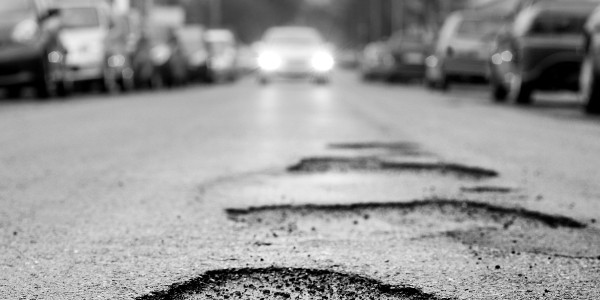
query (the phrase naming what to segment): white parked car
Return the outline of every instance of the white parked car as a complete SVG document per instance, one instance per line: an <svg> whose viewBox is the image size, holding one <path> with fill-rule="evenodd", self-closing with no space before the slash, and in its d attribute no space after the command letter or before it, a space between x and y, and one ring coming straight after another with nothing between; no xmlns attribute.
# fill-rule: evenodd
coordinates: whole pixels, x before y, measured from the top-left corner
<svg viewBox="0 0 600 300"><path fill-rule="evenodd" d="M68 4L61 4L60 8L62 23L62 30L59 37L67 49L68 53L66 58L66 62L68 70L68 77L75 82L99 83L102 91L111 91L116 85L117 74L115 70L109 66L106 41L109 35L111 28L109 10L107 6L99 3L92 3L88 2L82 3L69 2Z"/></svg>
<svg viewBox="0 0 600 300"><path fill-rule="evenodd" d="M317 30L307 27L275 27L270 29L265 33L263 38L258 47L258 62L259 70L258 74L259 82L263 84L269 83L274 77L295 78L309 78L320 84L324 84L330 82L330 75L335 63L331 49L324 41L322 37Z"/></svg>

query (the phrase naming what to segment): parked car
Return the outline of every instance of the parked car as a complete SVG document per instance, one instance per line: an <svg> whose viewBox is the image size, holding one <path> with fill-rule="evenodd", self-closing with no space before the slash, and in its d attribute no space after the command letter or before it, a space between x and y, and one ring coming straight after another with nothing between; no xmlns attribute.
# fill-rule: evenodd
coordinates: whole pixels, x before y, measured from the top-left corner
<svg viewBox="0 0 600 300"><path fill-rule="evenodd" d="M258 62L260 70L258 76L260 83L265 84L278 77L293 78L309 78L320 84L327 84L330 80L330 74L335 64L332 52L319 32L315 29L308 27L293 27L275 27L266 31L262 39L259 53Z"/></svg>
<svg viewBox="0 0 600 300"><path fill-rule="evenodd" d="M141 36L141 20L137 14L131 12L127 13L116 14L112 16L111 29L107 38L107 58L108 66L115 70L117 84L121 91L132 91L135 87L135 81L134 62L137 51L136 47Z"/></svg>
<svg viewBox="0 0 600 300"><path fill-rule="evenodd" d="M593 114L600 114L600 8L597 8L588 20L584 28L584 51L585 55L581 73L580 82L581 91L580 92L584 101L586 112Z"/></svg>
<svg viewBox="0 0 600 300"><path fill-rule="evenodd" d="M209 55L208 54L208 47L205 41L205 36L206 30L201 25L189 25L182 28L178 29L177 33L182 45L184 54L186 59L187 72L190 80L201 81L208 81L209 77L208 64Z"/></svg>
<svg viewBox="0 0 600 300"><path fill-rule="evenodd" d="M56 95L65 95L69 92L71 84L66 74L65 62L66 50L59 37L60 29L59 11L49 5L48 1L36 0L0 0L0 87L6 88L9 97L20 97L22 87L33 86L39 98L46 98Z"/></svg>
<svg viewBox="0 0 600 300"><path fill-rule="evenodd" d="M107 40L111 29L111 24L109 8L106 4L99 2L89 2L85 1L81 3L73 2L61 2L60 7L61 13L62 29L60 37L68 51L66 58L69 78L78 84L98 84L101 90L105 92L113 92L117 87L117 80L118 68L110 64L108 60L110 56Z"/></svg>
<svg viewBox="0 0 600 300"><path fill-rule="evenodd" d="M187 82L187 61L183 46L176 33L176 29L170 26L156 25L149 30L150 58L153 64L153 69L150 79L153 87L159 87L164 85L168 87L173 87L182 85Z"/></svg>
<svg viewBox="0 0 600 300"><path fill-rule="evenodd" d="M394 65L394 59L390 50L386 42L382 41L375 41L377 42L372 42L366 45L362 53L362 56L360 60L360 71L362 79L366 81L370 81L378 79L385 79Z"/></svg>
<svg viewBox="0 0 600 300"><path fill-rule="evenodd" d="M387 76L389 80L404 80L417 79L422 80L425 76L425 62L431 48L431 42L425 34L397 32L387 41L387 46L393 60L388 72Z"/></svg>
<svg viewBox="0 0 600 300"><path fill-rule="evenodd" d="M541 1L523 10L516 18L513 24L505 31L498 35L495 49L491 56L491 83L493 100L504 101L507 97L519 104L528 104L532 102L532 93L537 90L543 90L550 91L563 90L577 91L579 87L579 79L583 57L582 48L584 44L583 31L584 25L588 17L597 5L597 1L580 0L576 1Z"/></svg>
<svg viewBox="0 0 600 300"><path fill-rule="evenodd" d="M496 18L491 15L464 11L455 13L448 17L441 30L433 55L427 58L426 80L427 86L446 90L452 82L482 83L487 81L489 73L488 66L490 45L497 32L504 24L504 18Z"/></svg>
<svg viewBox="0 0 600 300"><path fill-rule="evenodd" d="M205 40L207 43L209 51L209 81L213 82L226 81L235 81L238 75L237 66L237 44L235 36L229 29L209 29L206 34Z"/></svg>

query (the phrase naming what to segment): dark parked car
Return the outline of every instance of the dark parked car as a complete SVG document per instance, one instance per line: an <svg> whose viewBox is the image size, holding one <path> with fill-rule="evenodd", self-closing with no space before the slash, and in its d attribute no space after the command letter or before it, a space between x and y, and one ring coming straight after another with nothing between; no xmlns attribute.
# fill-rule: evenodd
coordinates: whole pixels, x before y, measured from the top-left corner
<svg viewBox="0 0 600 300"><path fill-rule="evenodd" d="M36 0L0 0L0 87L7 88L8 96L13 97L19 96L23 87L32 86L36 89L37 95L43 99L55 95L65 95L69 91L70 83L66 75L65 61L66 51L58 37L60 30L60 21L57 17L59 13L55 8L50 7L48 1Z"/></svg>
<svg viewBox="0 0 600 300"><path fill-rule="evenodd" d="M394 64L394 59L386 43L382 41L378 41L367 44L364 49L360 61L360 72L363 80L369 81L386 78Z"/></svg>
<svg viewBox="0 0 600 300"><path fill-rule="evenodd" d="M586 112L594 114L600 114L600 8L594 11L594 12L588 20L585 26L584 50L585 54L584 62L582 67L580 87L581 87L581 94L585 104Z"/></svg>
<svg viewBox="0 0 600 300"><path fill-rule="evenodd" d="M387 46L393 59L391 68L389 70L388 79L395 80L423 79L425 75L425 61L431 49L431 43L425 34L397 32L387 42Z"/></svg>
<svg viewBox="0 0 600 300"><path fill-rule="evenodd" d="M597 5L597 1L541 1L523 10L516 18L513 24L496 37L495 48L492 52L490 60L492 96L495 101L503 101L509 98L516 103L527 104L532 102L532 93L537 90L567 90L574 91L578 90L580 71L583 58L583 28L587 18Z"/></svg>
<svg viewBox="0 0 600 300"><path fill-rule="evenodd" d="M503 19L489 15L465 11L455 13L448 18L440 31L438 40L433 55L427 58L427 66L426 81L428 86L446 90L452 82L487 82L489 73L488 66L490 44L504 23Z"/></svg>
<svg viewBox="0 0 600 300"><path fill-rule="evenodd" d="M201 81L209 81L208 60L208 47L205 41L205 29L199 25L189 25L179 29L177 33L183 47L185 56L188 75L190 80Z"/></svg>
<svg viewBox="0 0 600 300"><path fill-rule="evenodd" d="M153 68L151 76L151 81L153 86L160 86L164 85L168 87L172 87L182 85L187 81L187 65L186 58L183 47L176 33L176 28L165 26L154 26L150 31L149 42L151 46L150 51L150 58L153 64Z"/></svg>
<svg viewBox="0 0 600 300"><path fill-rule="evenodd" d="M211 29L206 32L205 40L208 46L209 54L209 62L208 66L209 70L209 81L213 82L226 81L232 82L236 80L238 76L237 63L237 42L235 36L231 30L225 29Z"/></svg>

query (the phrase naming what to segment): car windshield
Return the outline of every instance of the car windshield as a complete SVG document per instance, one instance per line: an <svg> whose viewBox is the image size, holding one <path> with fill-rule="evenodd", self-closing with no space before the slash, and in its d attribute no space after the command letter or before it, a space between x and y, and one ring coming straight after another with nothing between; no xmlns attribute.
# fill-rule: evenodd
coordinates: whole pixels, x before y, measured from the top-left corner
<svg viewBox="0 0 600 300"><path fill-rule="evenodd" d="M499 21L489 20L463 20L459 26L456 34L458 37L471 38L481 39L486 38L491 38L503 26L503 23Z"/></svg>
<svg viewBox="0 0 600 300"><path fill-rule="evenodd" d="M65 8L61 10L61 14L62 22L64 28L83 28L100 27L100 21L97 9L92 7L74 7L72 8Z"/></svg>
<svg viewBox="0 0 600 300"><path fill-rule="evenodd" d="M31 1L23 0L0 0L0 14L3 15L7 15L17 13L22 13L27 12L32 10L33 8Z"/></svg>
<svg viewBox="0 0 600 300"><path fill-rule="evenodd" d="M543 12L532 23L529 33L537 35L546 35L569 34L578 34L582 33L587 19L587 14L583 14L551 12Z"/></svg>
<svg viewBox="0 0 600 300"><path fill-rule="evenodd" d="M274 30L267 33L264 40L268 43L272 44L289 45L314 45L322 43L322 40L320 36L316 31L309 29L281 29L279 30Z"/></svg>

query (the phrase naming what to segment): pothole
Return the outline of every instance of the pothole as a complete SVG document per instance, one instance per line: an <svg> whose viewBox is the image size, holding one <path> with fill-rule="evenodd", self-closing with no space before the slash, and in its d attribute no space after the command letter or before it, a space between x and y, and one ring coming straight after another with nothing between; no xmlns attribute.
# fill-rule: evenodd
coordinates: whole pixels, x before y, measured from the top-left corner
<svg viewBox="0 0 600 300"><path fill-rule="evenodd" d="M430 153L422 150L417 144L408 142L397 142L393 143L381 142L367 142L363 143L338 143L330 144L329 147L330 149L339 150L346 150L369 151L380 151L408 156L430 155Z"/></svg>
<svg viewBox="0 0 600 300"><path fill-rule="evenodd" d="M304 159L287 169L289 173L315 173L338 172L354 172L358 171L367 172L399 172L422 173L437 173L443 175L451 175L462 178L480 179L497 177L498 173L496 171L484 168L469 166L460 164L440 162L408 161L395 161L385 160L374 157L315 157Z"/></svg>
<svg viewBox="0 0 600 300"><path fill-rule="evenodd" d="M461 192L479 194L488 193L507 194L512 193L517 191L517 189L512 188L508 187L496 186L473 186L469 187L461 187Z"/></svg>
<svg viewBox="0 0 600 300"><path fill-rule="evenodd" d="M161 300L176 299L185 300L230 299L243 300L284 299L310 300L317 299L340 300L348 299L415 300L425 300L442 299L433 295L425 293L414 287L387 285L375 280L360 276L323 270L284 268L266 268L264 269L237 269L210 271L199 277L188 282L171 286L167 291L154 293L137 299L140 300Z"/></svg>
<svg viewBox="0 0 600 300"><path fill-rule="evenodd" d="M267 239L285 236L298 237L315 235L330 238L376 238L383 234L402 239L417 239L445 235L465 244L486 246L508 251L517 251L575 257L597 257L600 253L600 234L597 229L587 228L586 224L567 217L541 213L520 208L512 208L470 201L446 200L435 199L405 203L373 203L342 205L271 206L242 209L230 209L226 211L230 219L253 229L258 239Z"/></svg>

